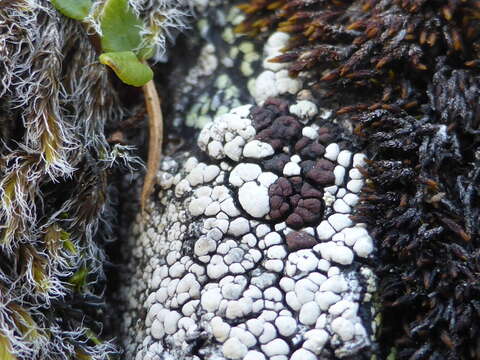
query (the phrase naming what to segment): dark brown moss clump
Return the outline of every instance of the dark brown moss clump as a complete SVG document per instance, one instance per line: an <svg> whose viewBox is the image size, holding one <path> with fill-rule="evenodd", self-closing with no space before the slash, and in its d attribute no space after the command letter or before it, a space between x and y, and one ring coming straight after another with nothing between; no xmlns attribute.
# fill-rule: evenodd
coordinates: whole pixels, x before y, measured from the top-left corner
<svg viewBox="0 0 480 360"><path fill-rule="evenodd" d="M478 337L480 333L480 285L478 276L480 269L478 226L478 190L480 170L479 164L469 163L466 149L460 147L459 134L447 130L446 125L432 125L429 116L418 120L404 113L396 114L383 110L378 110L360 117L364 134L371 144L369 151L377 159L369 164L367 174L372 183L365 190L362 203L357 210L359 220L368 222L380 249L381 264L376 268L380 283L379 292L382 308L383 322L379 336L380 343L386 349L393 347L398 349L397 359L477 359L480 355L478 348Z"/></svg>
<svg viewBox="0 0 480 360"><path fill-rule="evenodd" d="M431 1L411 0L357 1L301 0L285 1L253 0L241 7L248 13L247 19L237 30L253 33L260 33L272 28L292 34L290 45L276 61L289 62L290 74L309 77L316 86L318 101L337 107L337 117L355 122L360 145L364 147L372 160L363 171L369 180L356 214L357 220L368 223L379 250L379 293L382 321L378 336L383 359L395 347L396 359L480 359L480 240L478 223L479 209L480 162L479 145L480 108L477 100L480 96L479 56L480 52L480 2L471 0L459 1Z"/></svg>
<svg viewBox="0 0 480 360"><path fill-rule="evenodd" d="M348 105L361 109L374 105L386 104L407 109L417 108L424 100L424 95L416 91L417 85L423 86L429 81L437 63L437 57L446 55L455 66L477 67L479 63L480 6L478 1L472 0L446 2L442 1L409 0L401 1L342 1L320 0L305 1L301 0L284 1L254 0L241 6L248 15L246 21L237 27L237 31L255 34L273 27L292 35L289 45L284 54L274 60L280 62L290 62L289 70L292 75L311 70L319 87L332 90L340 87L349 91L361 88L374 91L366 103ZM349 106L342 111L352 110Z"/></svg>

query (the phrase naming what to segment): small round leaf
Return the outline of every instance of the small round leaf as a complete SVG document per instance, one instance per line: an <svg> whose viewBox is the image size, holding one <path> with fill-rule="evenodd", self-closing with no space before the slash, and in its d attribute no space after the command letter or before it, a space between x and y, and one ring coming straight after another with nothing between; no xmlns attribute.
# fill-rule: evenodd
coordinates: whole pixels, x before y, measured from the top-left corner
<svg viewBox="0 0 480 360"><path fill-rule="evenodd" d="M92 4L92 0L50 0L53 6L63 15L73 19L81 21L86 18L89 14Z"/></svg>
<svg viewBox="0 0 480 360"><path fill-rule="evenodd" d="M107 53L114 52L134 51L140 47L142 40L140 33L143 23L133 11L128 4L128 0L107 0L102 10L101 19L101 27L102 35L101 42L102 50Z"/></svg>
<svg viewBox="0 0 480 360"><path fill-rule="evenodd" d="M139 61L136 55L131 51L125 51L123 52L113 52L101 54L99 58L100 62L112 68L121 81L129 85L139 87L144 85L149 81L153 79L153 72L149 66Z"/></svg>

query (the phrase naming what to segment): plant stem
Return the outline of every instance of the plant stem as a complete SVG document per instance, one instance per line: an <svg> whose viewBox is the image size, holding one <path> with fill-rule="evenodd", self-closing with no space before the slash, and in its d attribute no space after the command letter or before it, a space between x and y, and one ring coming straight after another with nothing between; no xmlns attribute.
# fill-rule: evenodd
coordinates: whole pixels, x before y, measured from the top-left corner
<svg viewBox="0 0 480 360"><path fill-rule="evenodd" d="M148 199L153 189L157 173L159 169L161 154L163 135L163 118L161 108L161 103L153 79L143 86L143 90L145 98L146 107L149 119L149 139L148 154L147 171L145 177L141 195L141 205L142 213L144 213Z"/></svg>

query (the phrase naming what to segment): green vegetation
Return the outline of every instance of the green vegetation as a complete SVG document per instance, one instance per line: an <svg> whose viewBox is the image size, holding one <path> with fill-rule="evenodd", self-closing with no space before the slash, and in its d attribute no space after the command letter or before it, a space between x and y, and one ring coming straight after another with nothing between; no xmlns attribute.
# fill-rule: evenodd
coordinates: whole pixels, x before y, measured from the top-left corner
<svg viewBox="0 0 480 360"><path fill-rule="evenodd" d="M100 38L102 53L99 58L101 63L108 66L112 69L122 82L126 84L138 87L145 85L147 82L153 79L153 72L150 67L142 62L153 55L153 47L146 39L142 37L141 32L145 26L143 22L134 12L128 4L128 0L107 0L99 12L99 16L101 33ZM67 17L84 22L88 26L86 20L92 9L92 0L51 0L52 5L60 12Z"/></svg>
<svg viewBox="0 0 480 360"><path fill-rule="evenodd" d="M99 59L101 63L107 65L113 70L120 80L126 84L139 87L144 85L149 81L153 79L153 72L149 66L142 63L132 51L123 51L121 52L117 52L103 53Z"/></svg>
<svg viewBox="0 0 480 360"><path fill-rule="evenodd" d="M92 6L92 0L50 0L53 5L59 12L68 17L80 21L87 17Z"/></svg>

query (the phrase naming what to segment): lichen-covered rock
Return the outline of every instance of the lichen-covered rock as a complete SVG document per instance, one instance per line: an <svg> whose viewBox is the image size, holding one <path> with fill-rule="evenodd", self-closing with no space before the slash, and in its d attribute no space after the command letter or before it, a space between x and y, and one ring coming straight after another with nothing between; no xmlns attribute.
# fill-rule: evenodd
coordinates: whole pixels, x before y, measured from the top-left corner
<svg viewBox="0 0 480 360"><path fill-rule="evenodd" d="M307 100L299 85L294 92L287 87L274 95L287 95L275 98L255 98L256 90L250 86L251 94L258 104L244 103L215 115L203 126L190 150L178 152L164 159L158 178L158 193L145 216L137 215L128 237L130 256L119 294L123 300L121 332L127 358L136 359L166 358L185 359L259 359L322 358L368 358L373 350L373 311L372 297L375 287L375 277L368 264L375 251L374 243L364 225L350 220L364 179L358 168L364 165L365 156L353 147L346 134L341 138L338 133L343 131L313 99ZM253 83L261 82L264 68L254 69ZM282 37L276 33L266 43L268 47ZM231 47L238 46L238 38Z"/></svg>
<svg viewBox="0 0 480 360"><path fill-rule="evenodd" d="M250 157L242 155L238 161L211 151L210 144L216 142L221 149L239 128L254 127L263 111L274 108L278 113L269 126L275 128L275 122L286 116L297 122L295 116L280 111L289 108L284 100L268 100L263 107L252 107L248 116L244 106L219 116L200 132L199 145L208 157L185 155L166 160L159 178L159 198L146 219L139 218L133 228L132 241L137 243L133 255L138 263L129 281L126 296L136 300L124 315L124 334L136 333L140 337L136 340L129 338L129 355L141 359L162 354L181 359L192 359L198 356L215 356L228 359L241 359L250 351L267 357L278 356L289 358L298 347L323 357L341 357L357 355L370 348L372 331L370 298L374 289L365 285L375 280L364 259L373 256L373 241L363 226L348 219L352 209L343 199L348 195L355 196L347 187L353 180L346 174L335 182L334 168L341 165L348 175L353 162L342 160L362 157L346 149L342 150L343 155L326 160L330 166L318 166L318 175L307 177L316 164L300 167L299 174L285 175L283 170L289 164L268 170L263 166L268 160L252 162ZM287 138L269 158L285 154L301 165L304 161L295 151L295 142ZM260 136L256 131L244 139L246 146ZM279 333L290 333L288 344L278 337ZM345 205L340 213L334 209L340 201ZM306 337L306 333L315 329L323 332ZM303 125L299 122L296 136L300 138ZM146 318L135 318L142 312ZM138 284L142 277L145 285ZM332 174L331 179L322 172ZM317 180L327 178L327 182Z"/></svg>

